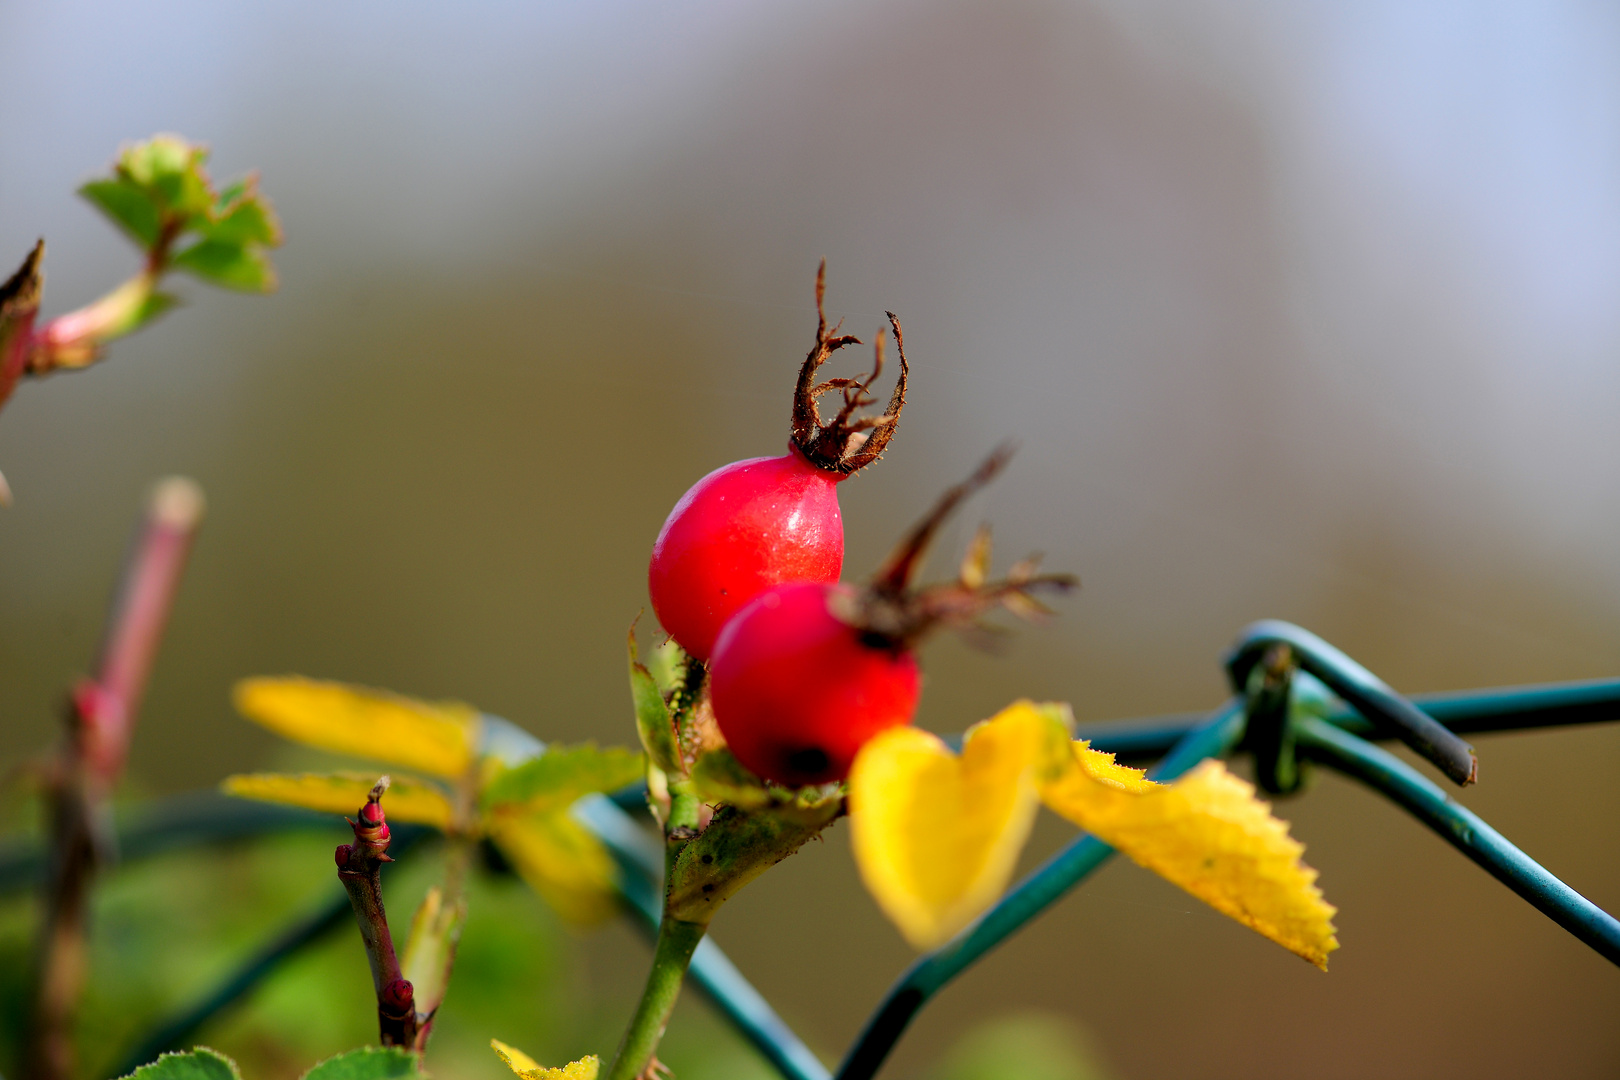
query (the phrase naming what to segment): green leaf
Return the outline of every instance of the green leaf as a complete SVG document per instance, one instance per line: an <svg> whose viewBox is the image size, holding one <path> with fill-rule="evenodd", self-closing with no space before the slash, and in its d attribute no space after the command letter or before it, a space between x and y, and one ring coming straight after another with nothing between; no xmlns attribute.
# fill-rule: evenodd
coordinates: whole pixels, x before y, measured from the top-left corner
<svg viewBox="0 0 1620 1080"><path fill-rule="evenodd" d="M745 809L760 809L776 801L763 782L740 763L727 748L718 748L702 755L695 764L692 773L692 782L700 799L705 803L730 805Z"/></svg>
<svg viewBox="0 0 1620 1080"><path fill-rule="evenodd" d="M727 805L718 809L703 832L680 848L666 877L665 917L707 925L720 905L744 886L800 847L838 817L841 800L831 799L814 811L795 814L748 812Z"/></svg>
<svg viewBox="0 0 1620 1080"><path fill-rule="evenodd" d="M281 244L281 227L269 202L259 193L256 175L243 176L217 193L205 168L207 148L173 135L162 135L128 146L121 152L112 177L86 183L79 191L147 250L158 268L181 268L211 283L243 291L268 292L275 288L276 279L265 249ZM198 243L171 257L172 244L189 234L199 237Z"/></svg>
<svg viewBox="0 0 1620 1080"><path fill-rule="evenodd" d="M268 258L261 250L228 240L205 239L182 251L173 258L172 265L214 284L247 292L270 292L276 288L276 277Z"/></svg>
<svg viewBox="0 0 1620 1080"><path fill-rule="evenodd" d="M172 211L184 217L207 216L214 207L215 197L204 168L208 155L207 148L174 135L158 135L146 141L129 146L121 154L118 167L120 173L155 196L161 209Z"/></svg>
<svg viewBox="0 0 1620 1080"><path fill-rule="evenodd" d="M140 304L127 327L122 332L127 333L146 325L172 309L180 305L180 300L172 294L153 290Z"/></svg>
<svg viewBox="0 0 1620 1080"><path fill-rule="evenodd" d="M199 1046L187 1053L165 1053L154 1061L135 1070L130 1076L131 1080L242 1080L237 1067L232 1060L206 1047Z"/></svg>
<svg viewBox="0 0 1620 1080"><path fill-rule="evenodd" d="M78 193L96 206L145 248L150 248L158 238L161 221L160 210L147 190L127 177L117 176L111 179L92 181L81 186Z"/></svg>
<svg viewBox="0 0 1620 1080"><path fill-rule="evenodd" d="M426 1076L420 1069L420 1054L397 1047L366 1047L340 1054L317 1064L304 1074L302 1080L393 1080L399 1078Z"/></svg>
<svg viewBox="0 0 1620 1080"><path fill-rule="evenodd" d="M281 226L268 200L258 193L256 176L249 176L230 185L219 196L214 212L206 221L198 223L197 228L205 238L247 245L278 246L282 240Z"/></svg>
<svg viewBox="0 0 1620 1080"><path fill-rule="evenodd" d="M683 771L675 740L674 721L657 680L647 667L639 663L635 631L632 625L628 640L630 683L638 735L649 760L666 774L678 775Z"/></svg>
<svg viewBox="0 0 1620 1080"><path fill-rule="evenodd" d="M485 786L482 799L486 811L505 814L545 813L565 809L586 794L615 790L642 778L644 765L641 753L618 747L600 749L592 742L572 747L549 746L543 754L520 765L497 773Z"/></svg>

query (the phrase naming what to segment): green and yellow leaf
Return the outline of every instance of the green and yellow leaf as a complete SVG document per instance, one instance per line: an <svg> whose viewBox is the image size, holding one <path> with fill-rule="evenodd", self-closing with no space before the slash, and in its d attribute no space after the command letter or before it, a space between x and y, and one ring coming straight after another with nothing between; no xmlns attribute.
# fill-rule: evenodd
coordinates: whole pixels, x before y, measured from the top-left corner
<svg viewBox="0 0 1620 1080"><path fill-rule="evenodd" d="M480 713L472 706L457 702L426 702L364 687L292 676L250 678L237 683L234 696L237 709L245 716L288 739L327 750L397 765L448 778L460 777L472 762L479 739Z"/></svg>
<svg viewBox="0 0 1620 1080"><path fill-rule="evenodd" d="M442 889L435 884L428 889L412 920L408 937L401 958L401 976L413 984L417 1010L430 1016L443 1001L467 911L465 896L452 904L445 903Z"/></svg>
<svg viewBox="0 0 1620 1080"><path fill-rule="evenodd" d="M570 747L551 745L540 755L514 767L501 770L488 780L483 790L481 801L487 813L532 814L564 810L586 794L616 790L642 779L646 767L640 752L618 747L598 748L593 742Z"/></svg>
<svg viewBox="0 0 1620 1080"><path fill-rule="evenodd" d="M490 837L523 880L567 920L582 925L596 924L612 916L617 909L617 866L599 840L564 811L526 816L496 816L488 825Z"/></svg>
<svg viewBox="0 0 1620 1080"><path fill-rule="evenodd" d="M1271 814L1267 804L1255 798L1254 787L1229 773L1219 761L1207 760L1173 784L1159 785L1145 779L1138 771L1114 764L1112 757L1075 742L1072 768L1042 788L1042 799L1058 813L1201 900L1325 970L1327 955L1338 946L1331 921L1336 909L1324 901L1315 883L1317 872L1299 861L1304 847L1288 835L1288 825Z"/></svg>
<svg viewBox="0 0 1620 1080"><path fill-rule="evenodd" d="M541 1066L524 1052L492 1038L491 1046L504 1063L516 1074L524 1080L597 1080L600 1068L600 1059L595 1055L590 1055L561 1068L548 1068Z"/></svg>
<svg viewBox="0 0 1620 1080"><path fill-rule="evenodd" d="M854 853L862 878L882 909L916 948L931 948L948 940L987 908L1005 889L1039 806L1038 788L1069 735L1053 715L1031 708L1014 708L968 731L959 757L939 737L912 727L895 728L871 740L858 755L848 781Z"/></svg>
<svg viewBox="0 0 1620 1080"><path fill-rule="evenodd" d="M319 811L353 815L366 803L369 791L378 780L376 773L343 772L327 774L289 774L265 773L232 775L222 782L221 788L227 795L303 807ZM389 822L427 825L442 830L449 830L453 816L452 803L444 792L432 784L406 776L394 776L382 802Z"/></svg>

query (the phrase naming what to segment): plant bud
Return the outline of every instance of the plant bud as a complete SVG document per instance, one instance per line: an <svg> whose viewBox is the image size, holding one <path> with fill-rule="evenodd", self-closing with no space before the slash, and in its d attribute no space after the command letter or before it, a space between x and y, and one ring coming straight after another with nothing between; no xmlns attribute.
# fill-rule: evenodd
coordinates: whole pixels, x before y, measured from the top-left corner
<svg viewBox="0 0 1620 1080"><path fill-rule="evenodd" d="M409 980L399 978L390 982L383 988L380 1004L392 1014L398 1016L414 1014L414 986Z"/></svg>

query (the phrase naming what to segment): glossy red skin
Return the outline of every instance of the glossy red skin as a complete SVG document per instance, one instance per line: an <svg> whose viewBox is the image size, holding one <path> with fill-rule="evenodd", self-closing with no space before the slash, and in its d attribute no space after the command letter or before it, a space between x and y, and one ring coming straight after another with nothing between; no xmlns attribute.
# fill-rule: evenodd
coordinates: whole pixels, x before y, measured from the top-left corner
<svg viewBox="0 0 1620 1080"><path fill-rule="evenodd" d="M840 577L843 555L843 529L835 486L843 476L815 467L795 449L781 457L743 460L713 471L689 488L670 513L654 545L648 573L649 594L660 624L693 658L707 660L724 625L745 605L777 584L809 581L832 582Z"/></svg>
<svg viewBox="0 0 1620 1080"><path fill-rule="evenodd" d="M805 583L778 587L763 594L729 622L717 642L710 665L710 693L715 718L734 756L758 776L792 787L843 780L860 748L880 731L912 722L921 688L916 656L908 649L871 644L860 631L838 619L827 607L830 596L851 591L847 586Z"/></svg>

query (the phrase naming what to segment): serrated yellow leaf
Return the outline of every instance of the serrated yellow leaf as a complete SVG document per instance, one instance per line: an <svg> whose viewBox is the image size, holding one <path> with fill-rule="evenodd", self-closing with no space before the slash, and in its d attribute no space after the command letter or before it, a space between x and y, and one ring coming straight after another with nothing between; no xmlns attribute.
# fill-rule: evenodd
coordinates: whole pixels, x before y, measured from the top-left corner
<svg viewBox="0 0 1620 1080"><path fill-rule="evenodd" d="M585 925L599 923L617 911L617 865L598 839L564 811L520 817L499 816L489 821L490 837L521 877L567 921Z"/></svg>
<svg viewBox="0 0 1620 1080"><path fill-rule="evenodd" d="M1041 797L1049 807L1137 862L1326 971L1326 956L1338 946L1331 921L1336 909L1324 901L1315 883L1317 872L1299 861L1304 847L1288 835L1288 824L1274 817L1249 784L1232 775L1219 761L1207 760L1171 785L1154 784L1137 771L1114 764L1112 757L1075 742L1072 767L1059 778L1042 786Z"/></svg>
<svg viewBox="0 0 1620 1080"><path fill-rule="evenodd" d="M878 735L859 752L849 777L848 792L854 854L863 879L879 905L915 948L929 948L944 942L978 916L1005 888L1038 809L1038 784L1068 741L1068 732L1054 715L1025 702L968 731L961 756L954 755L938 737L913 727L896 728Z"/></svg>
<svg viewBox="0 0 1620 1080"><path fill-rule="evenodd" d="M478 745L480 714L474 707L456 702L424 702L379 690L297 677L243 679L235 688L235 703L240 713L286 738L326 750L398 765L454 779L466 772Z"/></svg>
<svg viewBox="0 0 1620 1080"><path fill-rule="evenodd" d="M525 1080L596 1080L600 1069L600 1060L596 1055L590 1055L561 1068L548 1068L541 1066L526 1053L492 1038L490 1046L510 1069Z"/></svg>
<svg viewBox="0 0 1620 1080"><path fill-rule="evenodd" d="M344 772L329 774L287 774L265 773L232 775L222 782L221 789L227 794L239 797L298 806L321 811L353 815L366 803L369 792L378 779L376 774ZM444 792L429 783L406 776L395 775L382 801L387 820L395 824L407 823L427 825L442 830L449 829L453 813L452 804Z"/></svg>

